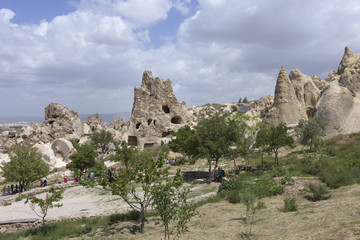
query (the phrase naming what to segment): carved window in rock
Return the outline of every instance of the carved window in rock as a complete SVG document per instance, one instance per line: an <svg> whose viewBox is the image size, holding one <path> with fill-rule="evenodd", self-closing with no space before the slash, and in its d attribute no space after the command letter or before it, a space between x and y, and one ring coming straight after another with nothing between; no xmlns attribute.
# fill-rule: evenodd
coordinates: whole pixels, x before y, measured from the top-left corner
<svg viewBox="0 0 360 240"><path fill-rule="evenodd" d="M150 125L152 121L152 119L148 119L148 125Z"/></svg>
<svg viewBox="0 0 360 240"><path fill-rule="evenodd" d="M182 122L182 118L179 116L175 116L171 118L171 123L176 124L181 124Z"/></svg>
<svg viewBox="0 0 360 240"><path fill-rule="evenodd" d="M156 120L153 121L154 127L156 123Z"/></svg>
<svg viewBox="0 0 360 240"><path fill-rule="evenodd" d="M135 129L139 129L141 125L141 122L137 123L135 127L137 128Z"/></svg>
<svg viewBox="0 0 360 240"><path fill-rule="evenodd" d="M145 143L144 146L144 148L150 148L156 145L156 143Z"/></svg>
<svg viewBox="0 0 360 240"><path fill-rule="evenodd" d="M171 113L170 112L170 108L166 105L163 105L162 108L163 112L167 114Z"/></svg>
<svg viewBox="0 0 360 240"><path fill-rule="evenodd" d="M137 146L138 145L138 141L136 136L128 136L128 145L131 146Z"/></svg>

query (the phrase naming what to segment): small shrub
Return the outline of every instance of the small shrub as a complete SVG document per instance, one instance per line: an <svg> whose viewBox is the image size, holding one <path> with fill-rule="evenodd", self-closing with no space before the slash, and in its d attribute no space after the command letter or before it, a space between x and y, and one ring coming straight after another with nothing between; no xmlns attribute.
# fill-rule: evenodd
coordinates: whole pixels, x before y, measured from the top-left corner
<svg viewBox="0 0 360 240"><path fill-rule="evenodd" d="M280 177L285 175L286 174L286 170L279 168L275 168L273 171L273 176L276 177Z"/></svg>
<svg viewBox="0 0 360 240"><path fill-rule="evenodd" d="M295 180L293 179L291 174L288 174L286 175L282 178L280 182L282 182L280 183L284 185L286 184L290 185L294 185Z"/></svg>
<svg viewBox="0 0 360 240"><path fill-rule="evenodd" d="M284 200L284 212L288 212L297 211L298 209L298 204L296 202L296 198L294 197L286 197Z"/></svg>
<svg viewBox="0 0 360 240"><path fill-rule="evenodd" d="M18 202L22 200L22 197L18 196L19 197L16 197L15 201Z"/></svg>
<svg viewBox="0 0 360 240"><path fill-rule="evenodd" d="M306 196L309 200L314 201L324 200L329 198L329 192L327 188L322 184L316 183L318 184L309 183L308 185L307 183L308 192L312 194L311 196Z"/></svg>
<svg viewBox="0 0 360 240"><path fill-rule="evenodd" d="M138 221L140 218L140 212L136 211L130 211L126 213L117 213L110 215L110 224L112 224L121 221Z"/></svg>
<svg viewBox="0 0 360 240"><path fill-rule="evenodd" d="M284 194L285 188L286 187L279 185L274 181L271 185L270 189L270 193L272 193L272 195L281 195L283 192Z"/></svg>
<svg viewBox="0 0 360 240"><path fill-rule="evenodd" d="M257 204L256 209L260 209L258 210L262 209L265 209L266 207L265 203L261 201L258 201Z"/></svg>

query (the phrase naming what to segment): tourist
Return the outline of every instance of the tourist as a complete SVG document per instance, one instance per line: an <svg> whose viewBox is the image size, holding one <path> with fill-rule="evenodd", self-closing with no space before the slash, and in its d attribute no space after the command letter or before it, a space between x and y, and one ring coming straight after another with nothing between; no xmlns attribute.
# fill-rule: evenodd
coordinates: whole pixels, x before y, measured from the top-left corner
<svg viewBox="0 0 360 240"><path fill-rule="evenodd" d="M10 189L11 187L11 194L15 193L13 192L14 190L14 185L12 183Z"/></svg>
<svg viewBox="0 0 360 240"><path fill-rule="evenodd" d="M10 193L10 188L11 187L7 186L7 190L8 196Z"/></svg>
<svg viewBox="0 0 360 240"><path fill-rule="evenodd" d="M67 176L65 176L64 179L64 183L67 183Z"/></svg>
<svg viewBox="0 0 360 240"><path fill-rule="evenodd" d="M41 178L40 183L40 187L44 186L43 185L43 180Z"/></svg>
<svg viewBox="0 0 360 240"><path fill-rule="evenodd" d="M6 190L6 186L4 186L3 191L3 197L5 194Z"/></svg>
<svg viewBox="0 0 360 240"><path fill-rule="evenodd" d="M45 177L43 181L43 184L45 188L47 185L47 178Z"/></svg>
<svg viewBox="0 0 360 240"><path fill-rule="evenodd" d="M19 191L19 187L17 183L15 186L15 193L18 193Z"/></svg>
<svg viewBox="0 0 360 240"><path fill-rule="evenodd" d="M74 182L77 182L77 178L78 177L74 176Z"/></svg>
<svg viewBox="0 0 360 240"><path fill-rule="evenodd" d="M94 180L94 173L92 171L90 174L90 179L93 180Z"/></svg>
<svg viewBox="0 0 360 240"><path fill-rule="evenodd" d="M61 184L62 182L61 177L59 177L58 180L58 184Z"/></svg>

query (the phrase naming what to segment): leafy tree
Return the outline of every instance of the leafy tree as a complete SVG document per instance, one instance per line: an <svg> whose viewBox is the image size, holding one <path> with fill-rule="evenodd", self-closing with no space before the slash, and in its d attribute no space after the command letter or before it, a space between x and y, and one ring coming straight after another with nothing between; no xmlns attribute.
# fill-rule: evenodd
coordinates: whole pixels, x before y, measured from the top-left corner
<svg viewBox="0 0 360 240"><path fill-rule="evenodd" d="M244 103L248 103L248 101L247 97L245 97L242 102Z"/></svg>
<svg viewBox="0 0 360 240"><path fill-rule="evenodd" d="M188 203L187 200L192 186L187 187L183 188L182 186L184 182L180 174L180 170L178 170L174 178L168 178L162 183L158 185L154 186L153 191L152 189L153 200L152 204L155 210L159 215L163 223L164 227L164 239L170 239L170 235L174 232L174 229L170 230L170 224L175 221L176 223L174 227L176 232L176 239L183 233L187 231L187 224L193 216L197 215L196 208L196 203Z"/></svg>
<svg viewBox="0 0 360 240"><path fill-rule="evenodd" d="M10 161L6 163L3 163L2 169L3 173L3 177L5 177L7 181L14 182L19 182L21 189L27 190L27 187L30 183L48 175L49 173L49 166L42 160L42 156L38 153L36 148L34 148L23 146L16 146L10 154Z"/></svg>
<svg viewBox="0 0 360 240"><path fill-rule="evenodd" d="M69 156L69 158L73 161L66 165L66 168L75 172L80 178L86 173L87 169L94 167L96 163L96 159L95 159L97 155L96 150L94 146L88 143L85 143L81 145L72 141L77 152Z"/></svg>
<svg viewBox="0 0 360 240"><path fill-rule="evenodd" d="M115 151L116 153L112 160L121 162L126 167L118 174L114 174L106 173L104 164L98 164L95 173L97 181L88 181L84 183L88 186L93 186L97 184L101 185L105 188L110 189L114 195L118 195L135 211L140 212L140 222L139 231L143 233L145 221L145 215L153 197L152 194L152 190L155 186L160 184L164 179L168 177L168 168L162 168L164 164L164 161L162 153L157 159L151 157L143 152L139 152L135 147L128 147L126 143L122 143L120 146L116 146Z"/></svg>
<svg viewBox="0 0 360 240"><path fill-rule="evenodd" d="M169 146L172 151L181 153L184 157L188 157L190 159L195 159L199 156L200 152L196 149L199 147L200 141L199 137L189 126L185 126L181 128L176 132L172 133L176 138L173 139L169 144Z"/></svg>
<svg viewBox="0 0 360 240"><path fill-rule="evenodd" d="M238 101L238 103L242 103L242 98L240 97Z"/></svg>
<svg viewBox="0 0 360 240"><path fill-rule="evenodd" d="M43 228L45 228L45 218L47 215L49 209L52 208L56 207L60 207L63 205L55 202L58 202L63 198L62 195L64 191L63 189L59 189L57 190L53 187L51 187L49 191L46 194L45 199L39 198L38 198L34 195L30 195L22 196L22 198L26 198L25 204L29 202L30 200L30 204L31 208L37 216L41 217L42 219ZM40 212L37 212L35 206L36 208L36 204L40 208Z"/></svg>
<svg viewBox="0 0 360 240"><path fill-rule="evenodd" d="M100 132L94 132L90 137L91 141L93 142L95 146L100 148L102 153L105 153L106 151L106 147L107 147L109 143L113 142L113 137L111 133L105 130L101 130Z"/></svg>
<svg viewBox="0 0 360 240"><path fill-rule="evenodd" d="M313 150L314 143L318 142L320 139L320 137L325 136L325 130L328 124L328 122L323 118L319 116L315 117L314 117L307 119L309 120L301 119L298 124L298 125L295 129L297 135L301 138L301 142L305 144L309 144L310 146L310 151Z"/></svg>
<svg viewBox="0 0 360 240"><path fill-rule="evenodd" d="M278 156L278 152L281 147L289 146L290 147L294 147L295 145L294 139L290 136L287 135L287 131L288 129L284 123L281 123L277 126L269 126L271 127L264 126L260 131L258 135L257 136L255 146L257 147L261 147L263 151L267 152L270 154L274 153L275 157L274 166L279 166Z"/></svg>
<svg viewBox="0 0 360 240"><path fill-rule="evenodd" d="M195 128L196 133L200 142L199 146L197 147L197 151L199 151L201 157L207 158L209 166L209 172L210 174L213 160L215 164L214 170L217 168L219 159L231 153L230 147L233 145L236 140L236 129L234 129L232 124L223 117L219 116L212 116L212 117L201 120Z"/></svg>
<svg viewBox="0 0 360 240"><path fill-rule="evenodd" d="M259 127L258 125L252 126L248 126L248 121L252 119L249 116L245 115L236 115L233 119L229 121L230 127L234 129L235 139L235 148L232 148L234 161L234 167L236 168L235 158L239 155L242 157L246 160L248 154L252 152L252 148L251 148L255 141L255 134L257 131Z"/></svg>

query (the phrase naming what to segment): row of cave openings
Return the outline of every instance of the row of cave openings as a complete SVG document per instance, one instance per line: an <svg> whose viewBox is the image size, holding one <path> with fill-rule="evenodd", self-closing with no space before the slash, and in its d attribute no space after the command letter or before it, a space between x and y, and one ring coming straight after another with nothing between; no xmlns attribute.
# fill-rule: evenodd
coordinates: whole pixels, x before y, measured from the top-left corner
<svg viewBox="0 0 360 240"><path fill-rule="evenodd" d="M181 124L182 122L182 118L179 116L175 116L171 118L171 123L174 124ZM163 112L167 114L170 114L170 109L167 105L163 105L162 108ZM150 119L147 120L148 127L149 126L153 123L154 127L156 123L156 120L154 120L150 118ZM135 129L139 129L141 125L141 122L137 123L135 127L137 128Z"/></svg>

